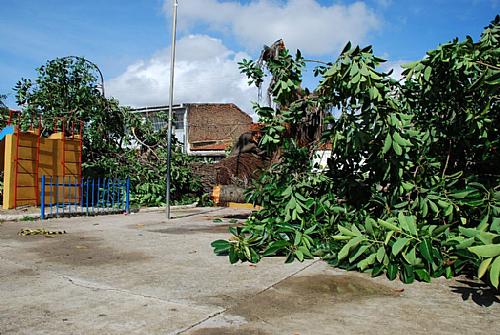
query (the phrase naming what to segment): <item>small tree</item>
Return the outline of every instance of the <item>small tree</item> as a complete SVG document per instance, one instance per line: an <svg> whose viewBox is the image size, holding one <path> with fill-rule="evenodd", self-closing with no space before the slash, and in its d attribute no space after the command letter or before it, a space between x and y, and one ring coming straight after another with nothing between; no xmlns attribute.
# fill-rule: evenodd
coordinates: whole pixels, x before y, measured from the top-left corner
<svg viewBox="0 0 500 335"><path fill-rule="evenodd" d="M104 176L123 177L130 176L132 187L132 202L144 205L162 205L165 201L165 184L167 139L166 129L156 132L151 123L136 114L130 113L128 108L119 106L119 102L114 99L106 99L103 95L98 80L99 75L96 71L96 66L82 58L62 58L49 61L43 66L37 69L38 77L33 81L29 79L21 79L15 87L17 103L23 106L22 125L25 129L31 123L36 123L39 117L42 121L42 134L47 135L53 131L55 125L61 128L64 121L64 128L68 130L82 122L83 126L83 173L88 176ZM192 175L188 164L191 159L179 151L175 146L172 161L172 200L177 201L194 201L201 190L200 184Z"/></svg>
<svg viewBox="0 0 500 335"><path fill-rule="evenodd" d="M29 79L21 79L15 86L17 103L23 107L23 125L36 124L40 116L42 120L42 132L47 135L53 131L54 126L68 130L75 126L79 129L79 123L84 122L84 137L83 141L84 147L83 157L86 162L92 161L101 156L119 147L124 138L124 110L118 106L118 101L106 99L99 88L95 65L82 58L61 58L49 61L43 66L37 69L38 76L34 82Z"/></svg>

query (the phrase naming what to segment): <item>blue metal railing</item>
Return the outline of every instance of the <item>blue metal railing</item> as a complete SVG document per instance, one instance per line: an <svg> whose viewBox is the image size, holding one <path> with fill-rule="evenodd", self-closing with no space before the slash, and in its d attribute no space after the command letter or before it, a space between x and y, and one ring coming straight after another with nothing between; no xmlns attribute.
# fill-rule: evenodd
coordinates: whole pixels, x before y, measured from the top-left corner
<svg viewBox="0 0 500 335"><path fill-rule="evenodd" d="M99 177L95 179L87 178L79 178L71 176L42 176L40 193L41 213L41 218L77 215L94 215L125 212L130 213L130 178L123 179L113 178L103 178Z"/></svg>

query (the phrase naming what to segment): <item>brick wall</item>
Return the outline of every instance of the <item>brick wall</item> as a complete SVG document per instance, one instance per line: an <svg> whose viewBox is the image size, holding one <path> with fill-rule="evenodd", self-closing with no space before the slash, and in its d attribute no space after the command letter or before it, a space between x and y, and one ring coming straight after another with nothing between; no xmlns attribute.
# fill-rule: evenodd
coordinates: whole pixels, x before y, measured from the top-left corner
<svg viewBox="0 0 500 335"><path fill-rule="evenodd" d="M249 131L252 123L252 118L235 105L231 103L225 104L188 104L188 140L191 145L196 144L196 142L208 141L225 142L233 143L242 133Z"/></svg>

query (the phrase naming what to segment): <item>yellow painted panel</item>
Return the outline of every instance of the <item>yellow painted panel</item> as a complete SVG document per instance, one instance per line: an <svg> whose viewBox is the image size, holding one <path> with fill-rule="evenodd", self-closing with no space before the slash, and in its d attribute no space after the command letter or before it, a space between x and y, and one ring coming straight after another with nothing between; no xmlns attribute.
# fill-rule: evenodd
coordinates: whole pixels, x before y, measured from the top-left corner
<svg viewBox="0 0 500 335"><path fill-rule="evenodd" d="M15 134L6 136L4 143L5 148L3 157L4 169L4 198L3 207L6 209L14 207L15 201L15 189L17 192L17 206L28 205L35 205L34 200L27 200L36 198L36 191L35 182L36 172L37 146L39 146L38 159L38 182L40 186L41 176L49 176L74 175L80 181L80 143L77 135L75 139L67 138L63 140L63 133L57 133L53 134L48 138L38 138L37 132L33 133L16 133ZM57 187L59 201L72 202L78 202L80 197L80 192L79 188L72 187L63 191L63 187ZM18 171L17 180L17 188L15 187L16 157L16 152L19 152L19 160L17 166ZM56 187L53 187L53 200L55 200ZM50 194L46 194L45 200L50 201ZM19 147L16 148L17 143L16 139L19 134ZM66 163L63 169L63 153ZM73 178L71 182L73 183L75 179Z"/></svg>
<svg viewBox="0 0 500 335"><path fill-rule="evenodd" d="M6 135L5 140L5 148L4 171L4 179L3 202L3 208L5 209L14 208L14 168L13 170L15 155L14 146L16 142L16 137L15 133L10 135Z"/></svg>
<svg viewBox="0 0 500 335"><path fill-rule="evenodd" d="M65 162L79 162L80 157L80 153L76 151L66 151L65 154Z"/></svg>
<svg viewBox="0 0 500 335"><path fill-rule="evenodd" d="M65 175L74 175L76 176L80 174L80 165L78 164L71 164L67 163L66 165L65 163Z"/></svg>
<svg viewBox="0 0 500 335"><path fill-rule="evenodd" d="M20 159L31 159L36 160L37 147L28 148L24 147L19 147L18 150L18 154Z"/></svg>
<svg viewBox="0 0 500 335"><path fill-rule="evenodd" d="M31 135L33 134L28 135L22 132L19 141L19 146L22 147L37 147L37 144L38 140L36 136L37 135Z"/></svg>
<svg viewBox="0 0 500 335"><path fill-rule="evenodd" d="M33 187L35 184L35 177L36 176L32 175L19 174L17 178L17 183L18 187L21 186L29 186Z"/></svg>
<svg viewBox="0 0 500 335"><path fill-rule="evenodd" d="M32 174L33 176L35 175L36 167L36 162L34 161L19 161L17 165L17 168L18 174Z"/></svg>

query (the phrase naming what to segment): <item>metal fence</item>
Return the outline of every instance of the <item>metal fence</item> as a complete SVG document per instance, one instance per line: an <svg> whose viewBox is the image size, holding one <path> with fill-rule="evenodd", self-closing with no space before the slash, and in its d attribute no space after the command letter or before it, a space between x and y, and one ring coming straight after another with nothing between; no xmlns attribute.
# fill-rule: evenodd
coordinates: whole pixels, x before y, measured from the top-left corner
<svg viewBox="0 0 500 335"><path fill-rule="evenodd" d="M40 198L41 218L83 215L97 215L117 213L130 212L130 179L106 178L80 178L69 176L42 176Z"/></svg>

